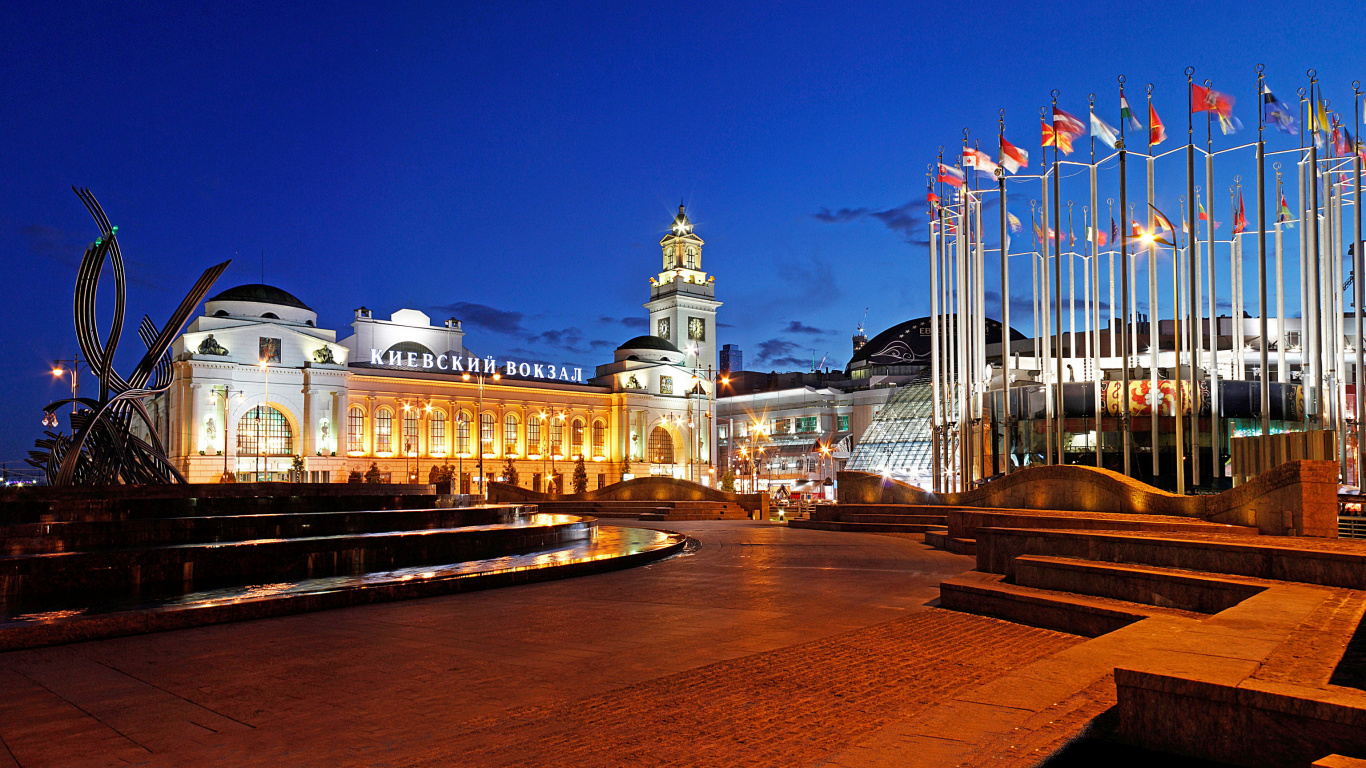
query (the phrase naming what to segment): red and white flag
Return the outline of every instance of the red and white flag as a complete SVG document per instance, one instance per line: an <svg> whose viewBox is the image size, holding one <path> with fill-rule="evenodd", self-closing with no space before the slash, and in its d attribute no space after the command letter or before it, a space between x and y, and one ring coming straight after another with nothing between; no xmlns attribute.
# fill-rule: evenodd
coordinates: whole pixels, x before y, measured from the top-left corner
<svg viewBox="0 0 1366 768"><path fill-rule="evenodd" d="M986 153L974 148L965 148L963 154L963 164L964 168L973 168L979 172L987 174L994 174L998 166L990 158Z"/></svg>
<svg viewBox="0 0 1366 768"><path fill-rule="evenodd" d="M1017 172L1024 167L1028 167L1028 153L1013 145L1002 137L1000 141L1000 165L1012 174Z"/></svg>
<svg viewBox="0 0 1366 768"><path fill-rule="evenodd" d="M1055 131L1071 134L1070 138L1080 136L1086 133L1086 125L1076 117L1066 112L1055 105L1053 108L1053 127Z"/></svg>
<svg viewBox="0 0 1366 768"><path fill-rule="evenodd" d="M938 181L948 184L955 187L962 187L965 182L964 172L956 168L940 163L938 165Z"/></svg>

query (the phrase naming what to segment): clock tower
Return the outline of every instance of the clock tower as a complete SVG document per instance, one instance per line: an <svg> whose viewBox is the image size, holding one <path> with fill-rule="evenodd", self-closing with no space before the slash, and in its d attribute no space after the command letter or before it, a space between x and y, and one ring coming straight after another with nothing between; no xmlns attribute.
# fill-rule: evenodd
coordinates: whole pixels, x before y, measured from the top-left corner
<svg viewBox="0 0 1366 768"><path fill-rule="evenodd" d="M702 270L702 252L703 240L694 233L692 224L686 215L684 205L680 206L669 233L661 239L662 269L656 277L651 278L651 300L643 306L650 312L650 333L668 341L686 354L685 365L713 371L717 370L716 310L722 304L715 299L714 279Z"/></svg>

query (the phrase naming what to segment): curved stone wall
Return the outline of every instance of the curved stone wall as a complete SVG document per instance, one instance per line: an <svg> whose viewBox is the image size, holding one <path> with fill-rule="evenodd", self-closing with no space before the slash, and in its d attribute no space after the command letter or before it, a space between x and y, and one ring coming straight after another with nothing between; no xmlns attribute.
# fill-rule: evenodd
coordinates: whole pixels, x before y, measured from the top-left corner
<svg viewBox="0 0 1366 768"><path fill-rule="evenodd" d="M1011 509L1030 509L1184 516L1222 523L1255 526L1263 534L1335 537L1337 529L1337 466L1335 462L1301 460L1280 465L1238 487L1213 496L1185 496L1167 492L1112 471L1088 466L1070 465L1027 467L964 493L935 494L880 475L860 472L839 472L839 499L841 503L946 505Z"/></svg>
<svg viewBox="0 0 1366 768"><path fill-rule="evenodd" d="M502 502L573 501L714 501L736 503L749 508L760 494L739 494L727 492L682 479L652 476L631 479L579 494L566 494L555 496L509 484L494 482L489 483L489 501Z"/></svg>

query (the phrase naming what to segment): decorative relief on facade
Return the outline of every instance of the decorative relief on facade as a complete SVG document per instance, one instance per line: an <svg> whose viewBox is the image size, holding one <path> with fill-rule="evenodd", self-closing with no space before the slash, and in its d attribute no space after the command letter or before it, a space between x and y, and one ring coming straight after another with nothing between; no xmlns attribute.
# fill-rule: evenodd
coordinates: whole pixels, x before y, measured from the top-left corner
<svg viewBox="0 0 1366 768"><path fill-rule="evenodd" d="M670 376L659 376L659 382L660 394L664 394L669 395L673 394L673 378Z"/></svg>
<svg viewBox="0 0 1366 768"><path fill-rule="evenodd" d="M218 343L211 333L206 338L201 341L197 349L198 354L225 356L229 354L228 350Z"/></svg>
<svg viewBox="0 0 1366 768"><path fill-rule="evenodd" d="M325 346L312 352L313 361L320 364L336 364L334 356L330 347Z"/></svg>

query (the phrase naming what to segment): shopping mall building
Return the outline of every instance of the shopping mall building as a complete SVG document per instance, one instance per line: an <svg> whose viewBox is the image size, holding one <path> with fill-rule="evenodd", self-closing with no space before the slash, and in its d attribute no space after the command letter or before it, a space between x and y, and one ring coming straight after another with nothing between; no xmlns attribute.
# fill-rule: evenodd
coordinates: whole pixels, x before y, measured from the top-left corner
<svg viewBox="0 0 1366 768"><path fill-rule="evenodd" d="M174 345L174 383L148 403L174 462L191 482L216 482L225 472L241 480L288 480L298 460L306 481L343 483L352 471L367 472L373 464L385 481L427 480L433 464L455 467L464 490L477 489L482 477L495 480L510 459L523 486L541 491L553 477L564 482L580 455L585 461L591 488L642 475L667 475L715 485L714 429L709 407L717 361L715 279L702 270L702 245L681 205L669 233L661 239L662 269L650 280L649 321L654 334L630 339L617 348L613 360L592 369L481 354L468 347L462 323L454 317L436 325L420 310L401 309L380 320L367 307L356 308L350 335L338 340L336 331L317 326L317 314L300 299L280 288L261 284L237 286L215 295Z"/></svg>

